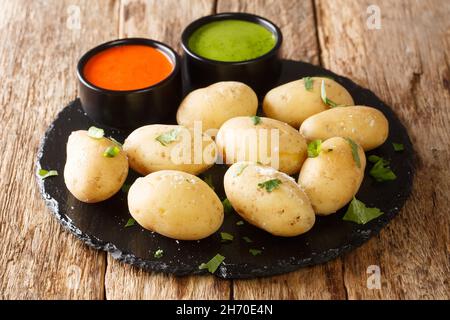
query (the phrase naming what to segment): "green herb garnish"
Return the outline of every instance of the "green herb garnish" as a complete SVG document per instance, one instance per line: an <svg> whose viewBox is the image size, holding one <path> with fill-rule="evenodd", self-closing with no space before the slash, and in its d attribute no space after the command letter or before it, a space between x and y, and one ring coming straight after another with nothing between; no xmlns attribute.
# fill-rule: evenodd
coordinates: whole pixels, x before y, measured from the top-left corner
<svg viewBox="0 0 450 320"><path fill-rule="evenodd" d="M203 181L207 183L210 188L214 190L215 188L213 181L212 175L207 175L203 177Z"/></svg>
<svg viewBox="0 0 450 320"><path fill-rule="evenodd" d="M261 118L260 117L255 115L256 116L252 116L250 117L254 125L258 125L261 121Z"/></svg>
<svg viewBox="0 0 450 320"><path fill-rule="evenodd" d="M134 218L129 218L126 224L125 223L125 227L127 227L134 226L136 222Z"/></svg>
<svg viewBox="0 0 450 320"><path fill-rule="evenodd" d="M314 140L309 143L307 147L308 155L309 158L314 158L318 156L321 150L321 145L322 141L320 140Z"/></svg>
<svg viewBox="0 0 450 320"><path fill-rule="evenodd" d="M370 175L377 181L380 182L387 181L391 181L396 179L396 176L394 172L390 169L389 165L389 161L375 155L371 155L368 159L370 162L374 163L374 165L370 171Z"/></svg>
<svg viewBox="0 0 450 320"><path fill-rule="evenodd" d="M242 237L244 241L248 243L252 243L253 242L249 237L243 236L245 237Z"/></svg>
<svg viewBox="0 0 450 320"><path fill-rule="evenodd" d="M382 215L384 213L380 209L376 208L369 208L362 202L358 200L354 197L349 206L343 218L343 220L347 221L351 221L360 224L365 224L370 221Z"/></svg>
<svg viewBox="0 0 450 320"><path fill-rule="evenodd" d="M258 187L261 188L265 188L267 192L271 193L274 189L278 188L281 183L282 183L281 180L277 179L273 179L260 183L258 183Z"/></svg>
<svg viewBox="0 0 450 320"><path fill-rule="evenodd" d="M234 176L236 177L242 174L242 173L248 166L248 164L241 164L236 171Z"/></svg>
<svg viewBox="0 0 450 320"><path fill-rule="evenodd" d="M400 143L392 143L393 147L396 152L399 152L404 151L404 145Z"/></svg>
<svg viewBox="0 0 450 320"><path fill-rule="evenodd" d="M249 249L249 252L254 256L262 254L262 250L256 249Z"/></svg>
<svg viewBox="0 0 450 320"><path fill-rule="evenodd" d="M102 138L104 135L104 130L100 128L94 127L96 126L91 126L88 130L88 136L89 136L93 138L98 139Z"/></svg>
<svg viewBox="0 0 450 320"><path fill-rule="evenodd" d="M108 146L110 147L106 148L103 154L104 158L105 157L111 158L117 156L120 152L120 148L116 145L112 146Z"/></svg>
<svg viewBox="0 0 450 320"><path fill-rule="evenodd" d="M154 256L154 257L159 259L159 258L163 257L164 253L162 249L159 249L155 251Z"/></svg>
<svg viewBox="0 0 450 320"><path fill-rule="evenodd" d="M313 87L313 79L310 77L305 77L304 80L304 86L307 91L312 91Z"/></svg>
<svg viewBox="0 0 450 320"><path fill-rule="evenodd" d="M128 192L131 186L131 184L123 184L122 188L121 186L121 191L125 193L129 193Z"/></svg>
<svg viewBox="0 0 450 320"><path fill-rule="evenodd" d="M234 236L233 235L226 232L220 232L221 241L224 242L232 241L234 238Z"/></svg>
<svg viewBox="0 0 450 320"><path fill-rule="evenodd" d="M162 134L155 138L156 141L160 142L163 146L167 146L169 144L173 142L177 139L180 132L180 128L175 128L163 134Z"/></svg>
<svg viewBox="0 0 450 320"><path fill-rule="evenodd" d="M225 213L229 213L233 211L233 207L232 207L231 203L228 198L225 198L222 202L223 208L224 206L224 211Z"/></svg>
<svg viewBox="0 0 450 320"><path fill-rule="evenodd" d="M339 105L331 100L327 97L326 92L325 82L326 81L322 80L321 85L321 98L323 102L324 103L332 108L336 107L340 106Z"/></svg>
<svg viewBox="0 0 450 320"><path fill-rule="evenodd" d="M240 226L244 225L244 221L240 220L241 221L236 222L236 225L239 226Z"/></svg>
<svg viewBox="0 0 450 320"><path fill-rule="evenodd" d="M211 260L206 263L202 263L199 267L199 269L209 269L207 270L211 273L214 273L223 261L224 261L225 257L219 254L216 254Z"/></svg>
<svg viewBox="0 0 450 320"><path fill-rule="evenodd" d="M358 168L361 168L361 163L358 151L358 146L353 140L349 138L345 138L346 140L349 144L351 148L353 158Z"/></svg>
<svg viewBox="0 0 450 320"><path fill-rule="evenodd" d="M56 176L58 176L58 172L55 170L49 170L41 169L38 171L38 175L39 175L41 179L45 179L49 177Z"/></svg>

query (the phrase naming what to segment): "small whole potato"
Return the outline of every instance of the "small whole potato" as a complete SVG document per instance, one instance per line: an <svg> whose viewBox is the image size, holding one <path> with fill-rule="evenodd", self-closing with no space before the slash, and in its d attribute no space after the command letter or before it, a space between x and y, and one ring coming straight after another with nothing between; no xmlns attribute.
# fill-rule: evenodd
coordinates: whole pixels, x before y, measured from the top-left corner
<svg viewBox="0 0 450 320"><path fill-rule="evenodd" d="M160 170L177 170L182 171L196 175L208 169L215 163L217 155L217 148L215 143L210 136L204 134L199 130L188 129L182 126L174 125L162 125L156 124L141 127L132 132L125 140L123 147L128 156L130 167L134 170L143 175Z"/></svg>
<svg viewBox="0 0 450 320"><path fill-rule="evenodd" d="M111 197L120 190L128 175L128 162L126 154L116 143L104 137L98 139L90 137L85 130L71 132L67 144L67 158L64 170L64 180L67 187L74 197L83 202L90 203L100 202ZM120 151L117 155L110 157L103 156L108 147L118 147Z"/></svg>
<svg viewBox="0 0 450 320"><path fill-rule="evenodd" d="M335 212L343 207L352 199L359 189L363 179L366 160L363 149L355 143L347 139L340 137L335 137L322 142L319 155L316 157L306 159L300 173L298 182L308 196L316 214L321 215L328 215ZM359 163L356 159L356 151L359 158ZM355 157L353 154L353 149L355 152Z"/></svg>
<svg viewBox="0 0 450 320"><path fill-rule="evenodd" d="M337 107L319 113L310 117L303 122L300 128L300 133L308 140L325 140L335 136L345 137L349 137L361 146L366 151L373 149L381 145L386 141L389 131L389 126L388 121L382 112L374 108L363 106L350 106L348 107Z"/></svg>
<svg viewBox="0 0 450 320"><path fill-rule="evenodd" d="M231 81L219 82L204 88L198 89L193 91L186 96L179 107L177 114L177 123L187 127L192 127L195 121L202 121L203 132L209 129L219 129L224 122L234 117L241 116L248 116L255 115L258 107L258 100L254 91L244 83Z"/></svg>
<svg viewBox="0 0 450 320"><path fill-rule="evenodd" d="M285 122L295 128L299 128L304 120L313 115L331 108L323 102L321 96L321 84L324 80L326 91L326 96L335 103L339 105L354 105L354 101L348 91L338 83L332 79L319 77L310 77L309 83L313 86L308 90L305 85L305 78L287 83L270 90L266 95L263 102L263 110L266 116L275 119Z"/></svg>
<svg viewBox="0 0 450 320"><path fill-rule="evenodd" d="M313 209L309 200L304 192L296 182L289 176L270 167L258 165L253 163L245 162L240 162L232 165L225 174L224 179L224 188L228 199L238 214L248 222L276 236L290 237L299 235L304 233L311 229L315 222L315 215Z"/></svg>
<svg viewBox="0 0 450 320"><path fill-rule="evenodd" d="M162 170L137 179L130 188L128 194L128 204L131 215L142 227L168 237L179 240L197 240L205 238L217 231L223 222L224 212L223 206L220 200L213 190L202 180L195 176L184 172L171 170Z"/></svg>
<svg viewBox="0 0 450 320"><path fill-rule="evenodd" d="M306 141L302 135L296 130L287 124L277 120L263 117L237 117L229 120L222 125L216 137L216 143L218 148L222 155L224 162L230 164L241 161L246 161L257 162L274 167L276 169L288 174L293 174L299 171L303 163L307 156L307 146Z"/></svg>

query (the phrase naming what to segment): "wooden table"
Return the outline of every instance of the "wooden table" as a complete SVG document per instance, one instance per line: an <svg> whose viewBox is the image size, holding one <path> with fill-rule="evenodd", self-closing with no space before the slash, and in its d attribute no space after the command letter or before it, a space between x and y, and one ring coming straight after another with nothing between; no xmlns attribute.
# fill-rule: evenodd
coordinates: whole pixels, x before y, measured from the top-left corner
<svg viewBox="0 0 450 320"><path fill-rule="evenodd" d="M450 4L448 0L310 0L250 0L136 0L0 0L0 134L2 143L0 169L1 192L0 197L0 299L67 299L254 299L415 299L450 299L449 271L450 225L449 195L450 183L449 161L450 121ZM280 26L284 34L283 57L322 65L369 88L391 105L407 127L417 153L416 162L417 166L413 194L398 217L364 246L334 261L281 276L245 281L225 281L212 276L180 277L145 272L116 261L106 253L92 250L63 230L44 205L34 181L36 149L43 133L60 109L77 96L76 63L82 52L102 42L121 37L142 36L167 42L179 50L180 32L189 22L201 16L223 11L247 11L267 17ZM367 289L367 267L377 264L381 271L381 289ZM381 18L381 28L377 29L376 18L378 11Z"/></svg>

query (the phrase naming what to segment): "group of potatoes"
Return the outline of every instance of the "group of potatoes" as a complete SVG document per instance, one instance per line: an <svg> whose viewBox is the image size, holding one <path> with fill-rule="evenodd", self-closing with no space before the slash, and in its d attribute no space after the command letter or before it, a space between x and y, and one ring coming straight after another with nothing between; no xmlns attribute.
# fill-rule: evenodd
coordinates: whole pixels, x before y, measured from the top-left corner
<svg viewBox="0 0 450 320"><path fill-rule="evenodd" d="M98 139L90 137L85 130L72 132L67 144L67 160L63 176L69 191L80 201L91 203L106 200L120 190L128 174L128 167L143 175L134 182L128 192L128 206L132 217L144 228L178 240L197 240L207 237L217 231L223 222L224 210L221 200L207 183L196 176L211 167L219 158L231 164L224 177L224 187L227 198L237 213L248 222L274 235L287 237L299 235L311 229L315 221L315 215L327 215L335 212L347 204L357 192L363 179L366 161L364 152L382 145L388 136L388 121L379 110L364 106L355 106L351 95L340 84L329 78L311 77L307 86L303 78L269 90L263 101L263 112L268 117L255 117L258 106L257 96L251 88L240 82L220 82L192 92L185 97L177 112L177 125L148 125L137 129L129 135L115 157L103 157L103 150L117 142L104 137ZM278 168L260 164L269 155L259 149L263 141L257 141L256 148L245 139L240 139L239 132L244 129L256 131L278 129ZM170 155L177 154L183 135L193 140L192 130L197 120L202 122L202 157L196 161L193 142L190 162L174 162ZM308 157L307 142L321 139L321 149L316 157ZM328 99L340 106L332 108L323 101L321 94L324 85ZM265 143L272 144L271 136L265 136ZM219 129L215 137L210 135L211 129ZM298 182L290 176L299 173ZM244 155L243 159L235 155Z"/></svg>

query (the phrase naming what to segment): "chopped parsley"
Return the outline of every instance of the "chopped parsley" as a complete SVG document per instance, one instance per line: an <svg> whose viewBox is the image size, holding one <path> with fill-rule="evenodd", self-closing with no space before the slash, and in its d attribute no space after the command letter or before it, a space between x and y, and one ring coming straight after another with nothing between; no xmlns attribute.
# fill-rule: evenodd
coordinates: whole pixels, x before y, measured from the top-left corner
<svg viewBox="0 0 450 320"><path fill-rule="evenodd" d="M249 249L249 252L254 256L260 255L262 254L262 250L256 249Z"/></svg>
<svg viewBox="0 0 450 320"><path fill-rule="evenodd" d="M351 148L353 158L358 168L361 168L361 163L358 151L358 146L353 140L349 138L345 138L349 144Z"/></svg>
<svg viewBox="0 0 450 320"><path fill-rule="evenodd" d="M331 108L338 107L339 105L328 98L326 92L325 82L326 81L322 80L321 85L321 98L323 102L323 103L331 107Z"/></svg>
<svg viewBox="0 0 450 320"><path fill-rule="evenodd" d="M392 143L393 147L396 152L399 152L404 151L404 145L400 143Z"/></svg>
<svg viewBox="0 0 450 320"><path fill-rule="evenodd" d="M224 242L232 241L234 238L234 236L233 235L226 232L220 232L221 241Z"/></svg>
<svg viewBox="0 0 450 320"><path fill-rule="evenodd" d="M178 136L180 132L180 128L175 128L165 133L161 134L157 137L154 139L162 144L160 145L166 146L171 143L177 140Z"/></svg>
<svg viewBox="0 0 450 320"><path fill-rule="evenodd" d="M116 156L120 153L120 148L116 145L112 146L108 146L110 147L106 148L103 154L104 157L112 158Z"/></svg>
<svg viewBox="0 0 450 320"><path fill-rule="evenodd" d="M307 147L308 157L310 158L314 158L318 156L321 150L321 146L322 142L321 140L314 140L309 143Z"/></svg>
<svg viewBox="0 0 450 320"><path fill-rule="evenodd" d="M248 243L252 243L254 241L249 238L250 237L245 236L243 237L242 237L244 241Z"/></svg>
<svg viewBox="0 0 450 320"><path fill-rule="evenodd" d="M100 128L94 127L96 126L91 126L88 130L88 136L92 138L99 139L103 137L104 137L104 130Z"/></svg>
<svg viewBox="0 0 450 320"><path fill-rule="evenodd" d="M380 182L387 181L391 181L396 179L396 176L394 172L390 169L389 165L389 161L375 155L371 155L368 159L370 162L374 163L374 165L370 171L369 173L376 181Z"/></svg>
<svg viewBox="0 0 450 320"><path fill-rule="evenodd" d="M136 222L134 218L129 218L126 224L125 223L125 227L127 227L134 226Z"/></svg>
<svg viewBox="0 0 450 320"><path fill-rule="evenodd" d="M163 257L164 253L162 249L159 249L155 251L154 256L154 257L159 259L159 258Z"/></svg>
<svg viewBox="0 0 450 320"><path fill-rule="evenodd" d="M38 175L39 175L41 179L45 179L49 177L56 176L58 176L58 172L55 170L49 170L41 169L38 171Z"/></svg>
<svg viewBox="0 0 450 320"><path fill-rule="evenodd" d="M214 273L223 261L224 261L225 257L219 254L216 254L213 258L206 263L202 263L199 267L199 269L207 269L210 273Z"/></svg>
<svg viewBox="0 0 450 320"><path fill-rule="evenodd" d="M256 116L252 116L250 117L252 121L252 122L254 125L258 125L261 121L261 118L260 117L255 115Z"/></svg>
<svg viewBox="0 0 450 320"><path fill-rule="evenodd" d="M236 177L242 174L242 173L248 166L248 164L241 164L237 169L234 176Z"/></svg>
<svg viewBox="0 0 450 320"><path fill-rule="evenodd" d="M282 181L278 179L273 179L260 183L258 183L258 187L260 188L264 188L269 193L278 188Z"/></svg>
<svg viewBox="0 0 450 320"><path fill-rule="evenodd" d="M229 213L233 211L233 207L232 207L231 203L228 198L225 198L222 202L223 208L224 206L224 211L225 213Z"/></svg>
<svg viewBox="0 0 450 320"><path fill-rule="evenodd" d="M354 222L360 224L365 224L370 221L382 215L384 213L380 209L376 208L369 208L362 202L358 200L354 197L349 206L342 220Z"/></svg>
<svg viewBox="0 0 450 320"><path fill-rule="evenodd" d="M129 193L128 192L131 186L131 184L123 184L122 188L121 186L121 191L125 193Z"/></svg>
<svg viewBox="0 0 450 320"><path fill-rule="evenodd" d="M313 87L313 82L314 80L310 77L305 77L304 80L304 86L307 91L312 91Z"/></svg>
<svg viewBox="0 0 450 320"><path fill-rule="evenodd" d="M204 175L203 181L207 183L210 188L214 190L215 188L213 181L213 179L211 175L206 175L205 177Z"/></svg>

